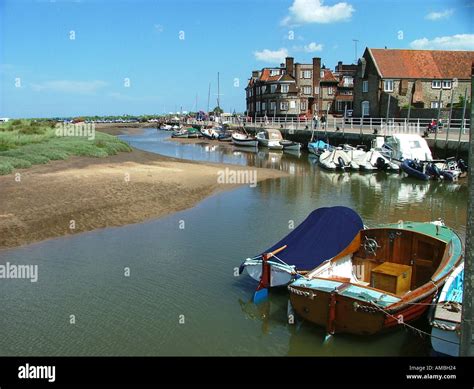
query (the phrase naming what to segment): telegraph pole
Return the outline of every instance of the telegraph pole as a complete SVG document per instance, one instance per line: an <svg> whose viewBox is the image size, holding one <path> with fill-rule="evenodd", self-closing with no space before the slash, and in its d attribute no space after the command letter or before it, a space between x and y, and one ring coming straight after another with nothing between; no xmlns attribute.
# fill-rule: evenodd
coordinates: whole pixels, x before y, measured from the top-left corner
<svg viewBox="0 0 474 389"><path fill-rule="evenodd" d="M474 296L473 292L474 250L474 142L473 113L474 115L473 98L472 100L474 85L474 63L472 63L471 74L471 114L470 123L469 146L469 158L468 162L469 166L468 179L468 199L467 218L466 241L464 273L463 299L462 310L460 349L460 356L474 356L474 344L473 319L474 312L473 309L473 300Z"/></svg>

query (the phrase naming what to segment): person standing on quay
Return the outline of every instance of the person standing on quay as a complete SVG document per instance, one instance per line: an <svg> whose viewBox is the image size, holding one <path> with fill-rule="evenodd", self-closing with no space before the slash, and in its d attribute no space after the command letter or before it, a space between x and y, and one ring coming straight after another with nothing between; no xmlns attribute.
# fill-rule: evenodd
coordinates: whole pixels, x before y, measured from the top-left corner
<svg viewBox="0 0 474 389"><path fill-rule="evenodd" d="M318 120L319 118L316 112L313 117L314 130L315 129L319 128L318 127Z"/></svg>
<svg viewBox="0 0 474 389"><path fill-rule="evenodd" d="M321 121L320 119L321 123L322 129L325 129L326 127L326 118L324 114L321 117Z"/></svg>

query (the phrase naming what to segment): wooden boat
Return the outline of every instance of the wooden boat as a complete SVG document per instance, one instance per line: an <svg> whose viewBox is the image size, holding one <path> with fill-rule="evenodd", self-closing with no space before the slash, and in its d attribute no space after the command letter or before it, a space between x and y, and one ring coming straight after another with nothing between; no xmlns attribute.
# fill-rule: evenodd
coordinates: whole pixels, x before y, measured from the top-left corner
<svg viewBox="0 0 474 389"><path fill-rule="evenodd" d="M399 326L418 318L423 314L456 265L462 260L463 250L460 238L450 229L441 223L399 222L401 223L362 230L348 247L307 274L288 285L291 303L296 313L305 319L318 325L326 327L328 333L349 333L361 335L368 335Z"/></svg>
<svg viewBox="0 0 474 389"><path fill-rule="evenodd" d="M257 133L256 135L259 145L266 147L272 150L282 150L283 146L279 143L283 138L280 131L271 129L267 129Z"/></svg>
<svg viewBox="0 0 474 389"><path fill-rule="evenodd" d="M254 137L247 134L240 133L236 132L235 132L233 133L232 134L232 143L238 146L253 147L258 147L258 140Z"/></svg>
<svg viewBox="0 0 474 389"><path fill-rule="evenodd" d="M188 136L188 138L199 138L201 134L196 128L190 127L186 129Z"/></svg>
<svg viewBox="0 0 474 389"><path fill-rule="evenodd" d="M222 129L220 128L211 127L209 128L202 128L200 131L203 137L212 140L218 139Z"/></svg>
<svg viewBox="0 0 474 389"><path fill-rule="evenodd" d="M294 279L296 275L308 271L324 261L332 257L349 245L363 227L363 223L359 215L350 208L340 206L315 209L304 221L289 234L264 252L252 258L247 258L241 265L239 269L240 274L245 270L254 279L260 283L253 299L257 302L266 296L267 288L285 285Z"/></svg>
<svg viewBox="0 0 474 389"><path fill-rule="evenodd" d="M463 293L464 269L464 262L460 263L446 280L443 288L430 315L430 323L432 327L432 332L431 343L434 350L439 353L452 356L459 356L460 333Z"/></svg>

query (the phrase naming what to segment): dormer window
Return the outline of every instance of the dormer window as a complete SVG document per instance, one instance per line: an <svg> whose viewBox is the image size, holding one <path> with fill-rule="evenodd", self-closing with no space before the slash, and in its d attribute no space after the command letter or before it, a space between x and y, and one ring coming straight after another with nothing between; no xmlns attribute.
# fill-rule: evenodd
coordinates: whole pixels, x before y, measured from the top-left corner
<svg viewBox="0 0 474 389"><path fill-rule="evenodd" d="M272 76L279 75L280 73L280 69L271 69L270 72L270 76Z"/></svg>
<svg viewBox="0 0 474 389"><path fill-rule="evenodd" d="M432 83L432 88L435 89L440 89L441 87L441 81L439 80L433 80Z"/></svg>
<svg viewBox="0 0 474 389"><path fill-rule="evenodd" d="M281 86L281 93L288 93L289 89L289 85L285 84L284 84L282 85Z"/></svg>

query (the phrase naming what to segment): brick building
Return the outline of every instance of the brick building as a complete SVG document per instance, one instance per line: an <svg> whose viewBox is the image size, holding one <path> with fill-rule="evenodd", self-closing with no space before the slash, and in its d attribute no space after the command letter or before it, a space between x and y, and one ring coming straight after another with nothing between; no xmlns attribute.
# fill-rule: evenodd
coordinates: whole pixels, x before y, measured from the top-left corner
<svg viewBox="0 0 474 389"><path fill-rule="evenodd" d="M406 108L410 105L414 108L437 109L439 97L441 93L441 108L448 107L453 93L453 103L457 103L467 88L470 97L470 78L471 64L474 60L474 51L446 51L366 48L365 52L358 62L354 83L354 117L385 117L388 111L388 117L399 117L401 109Z"/></svg>
<svg viewBox="0 0 474 389"><path fill-rule="evenodd" d="M356 65L344 65L340 61L334 72L321 66L321 58L314 57L311 64L294 63L294 58L288 56L280 67L264 68L259 71L253 71L246 90L247 115L251 117L294 117L301 116L312 117L316 112L320 115L327 112L332 113L343 112L345 107L349 105L352 109L352 77L356 69Z"/></svg>

